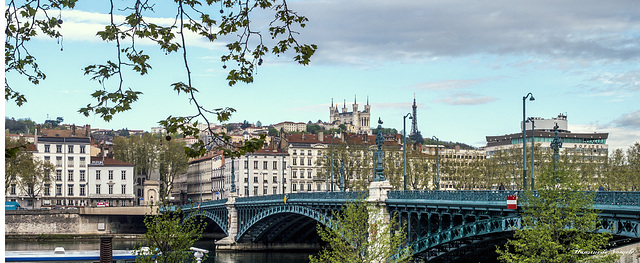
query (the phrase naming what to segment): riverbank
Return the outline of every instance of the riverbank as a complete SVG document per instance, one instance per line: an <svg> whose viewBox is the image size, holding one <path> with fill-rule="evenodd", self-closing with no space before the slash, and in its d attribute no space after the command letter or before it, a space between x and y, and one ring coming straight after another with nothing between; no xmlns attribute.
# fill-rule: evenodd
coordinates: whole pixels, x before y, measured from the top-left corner
<svg viewBox="0 0 640 263"><path fill-rule="evenodd" d="M111 237L115 239L137 240L142 240L145 236L142 234L102 234L98 235L94 234L87 234L83 235L75 234L36 234L38 235L30 234L5 234L5 239L8 240L92 240L99 239L102 237Z"/></svg>

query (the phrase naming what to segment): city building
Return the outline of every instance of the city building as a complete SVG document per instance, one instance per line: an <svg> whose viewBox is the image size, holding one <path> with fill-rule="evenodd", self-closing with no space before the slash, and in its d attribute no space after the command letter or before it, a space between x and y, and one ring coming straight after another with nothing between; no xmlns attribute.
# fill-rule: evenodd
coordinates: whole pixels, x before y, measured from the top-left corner
<svg viewBox="0 0 640 263"><path fill-rule="evenodd" d="M221 152L216 152L207 156L191 160L189 164L188 171L186 175L186 180L180 180L174 183L173 195L176 201L184 203L189 201L208 201L221 199L223 194L223 186L220 173L223 162L223 157Z"/></svg>
<svg viewBox="0 0 640 263"><path fill-rule="evenodd" d="M561 150L570 149L577 149L591 156L606 156L608 153L608 145L605 143L608 138L608 133L574 133L568 130L568 125L567 116L563 114L559 114L557 118L545 119L537 117L533 118L534 132L534 142L541 145L542 148L549 148L554 138L554 128L557 124L559 133L558 135L563 144ZM498 150L514 147L522 147L523 140L521 131L516 133L497 136L486 136L487 145L485 148L487 153L487 157L490 158ZM527 121L525 124L527 140L527 144L530 145L532 139L531 122Z"/></svg>
<svg viewBox="0 0 640 263"><path fill-rule="evenodd" d="M368 99L363 111L358 111L358 105L355 99L352 105L352 112L349 112L345 101L341 112L338 111L337 105L334 106L333 99L330 108L330 120L329 122L335 125L335 128L342 124L346 126L347 132L357 134L367 134L371 135L372 133L370 126L371 110Z"/></svg>
<svg viewBox="0 0 640 263"><path fill-rule="evenodd" d="M283 192L288 193L291 188L288 184L290 182L290 175L288 163L289 153L278 149L261 149L253 153L248 154L239 158L223 158L224 165L223 165L219 180L217 175L214 175L214 181L220 180L224 183L221 192L221 198L227 198L231 190L231 184L232 172L235 179L236 194L240 197L259 196L266 195L279 194Z"/></svg>
<svg viewBox="0 0 640 263"><path fill-rule="evenodd" d="M89 162L91 161L90 150L91 145L90 130L90 126L78 127L72 124L68 130L45 129L41 130L38 124L35 140L37 152L34 153L36 157L54 164L56 168L54 175L54 182L50 185L45 185L45 193L51 193L51 195L42 197L40 205L44 206L84 206L89 204Z"/></svg>
<svg viewBox="0 0 640 263"><path fill-rule="evenodd" d="M286 133L299 132L306 132L307 126L307 124L303 122L293 123L295 122L286 121L284 122L278 123L273 125L273 126L278 132L283 131Z"/></svg>
<svg viewBox="0 0 640 263"><path fill-rule="evenodd" d="M91 157L91 163L89 164L88 189L88 195L91 206L95 206L99 203L107 203L111 206L133 206L138 204L134 191L134 165L129 163L124 162L110 158L98 157Z"/></svg>

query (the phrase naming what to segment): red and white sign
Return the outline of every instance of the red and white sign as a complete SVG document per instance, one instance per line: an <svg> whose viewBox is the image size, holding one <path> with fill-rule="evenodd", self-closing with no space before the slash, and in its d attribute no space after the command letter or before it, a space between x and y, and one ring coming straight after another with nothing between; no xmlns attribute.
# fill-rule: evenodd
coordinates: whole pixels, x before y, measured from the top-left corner
<svg viewBox="0 0 640 263"><path fill-rule="evenodd" d="M97 202L96 205L98 207L109 207L109 203L107 202Z"/></svg>
<svg viewBox="0 0 640 263"><path fill-rule="evenodd" d="M517 209L517 195L507 195L507 209Z"/></svg>

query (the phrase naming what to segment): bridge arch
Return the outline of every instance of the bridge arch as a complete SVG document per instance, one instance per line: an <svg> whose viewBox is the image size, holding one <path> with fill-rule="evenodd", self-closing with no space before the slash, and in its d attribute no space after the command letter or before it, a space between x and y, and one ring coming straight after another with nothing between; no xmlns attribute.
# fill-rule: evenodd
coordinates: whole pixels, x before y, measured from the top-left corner
<svg viewBox="0 0 640 263"><path fill-rule="evenodd" d="M274 231L281 234L283 230L298 224L297 230L301 230L305 226L309 227L309 224L318 222L330 226L330 217L318 211L308 207L296 205L283 205L271 206L254 215L242 224L235 239L237 243L244 240L251 241L258 239L266 234L266 228L272 227L276 224L280 225L282 229ZM250 233L252 229L256 233ZM312 219L310 220L304 220L303 218ZM312 229L315 229L315 225L313 225Z"/></svg>
<svg viewBox="0 0 640 263"><path fill-rule="evenodd" d="M202 215L210 219L223 231L226 236L229 232L229 227L228 212L227 208L223 205L222 206L218 206L213 206L204 208L188 208L182 211L186 214L183 220L184 221L188 220L194 216Z"/></svg>

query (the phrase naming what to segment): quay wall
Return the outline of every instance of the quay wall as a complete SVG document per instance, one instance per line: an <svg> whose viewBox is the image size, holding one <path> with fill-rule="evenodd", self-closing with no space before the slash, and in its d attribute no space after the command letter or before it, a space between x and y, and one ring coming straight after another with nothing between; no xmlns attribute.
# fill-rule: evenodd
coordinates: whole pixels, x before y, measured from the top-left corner
<svg viewBox="0 0 640 263"><path fill-rule="evenodd" d="M15 211L5 211L5 236L18 235L91 235L118 234L143 234L147 231L144 225L144 215L116 215L112 214L104 215L82 214L78 211L56 210L19 210Z"/></svg>

